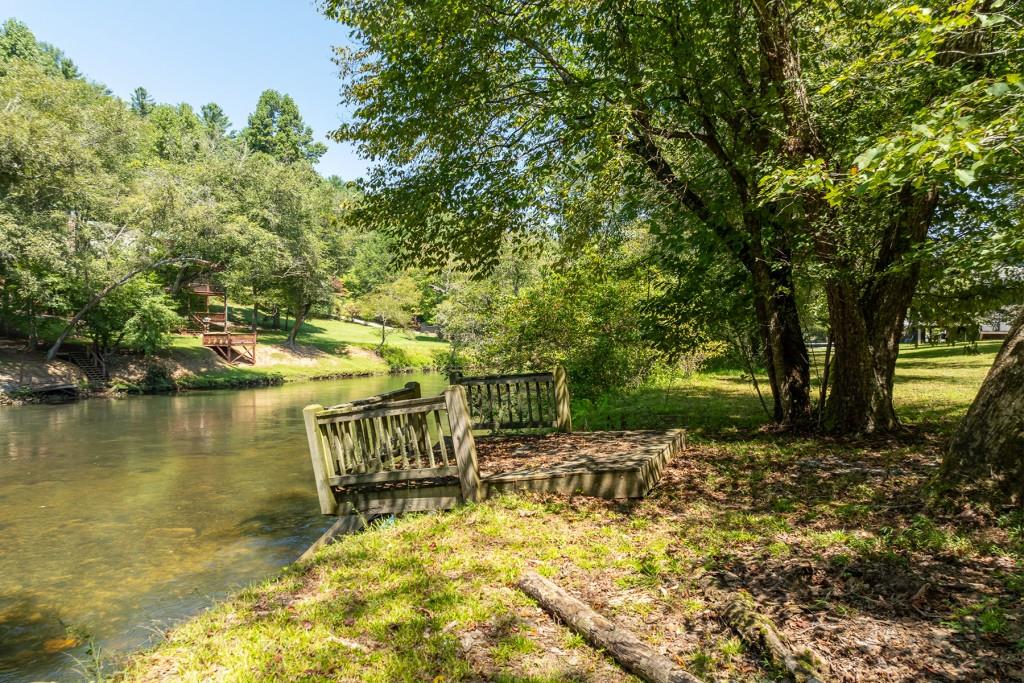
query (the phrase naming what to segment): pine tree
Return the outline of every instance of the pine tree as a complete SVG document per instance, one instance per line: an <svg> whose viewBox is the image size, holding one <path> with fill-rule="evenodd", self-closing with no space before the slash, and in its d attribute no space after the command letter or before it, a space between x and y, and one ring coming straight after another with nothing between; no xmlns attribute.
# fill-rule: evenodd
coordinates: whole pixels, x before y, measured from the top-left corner
<svg viewBox="0 0 1024 683"><path fill-rule="evenodd" d="M314 142L312 129L304 123L296 103L289 95L280 93L274 90L266 90L261 94L255 110L249 117L247 126L242 135L251 150L266 153L284 162L289 163L304 160L314 163L328 150L322 142Z"/></svg>
<svg viewBox="0 0 1024 683"><path fill-rule="evenodd" d="M148 116L152 111L156 104L145 88L140 86L133 91L130 104L132 110L138 115L142 117Z"/></svg>
<svg viewBox="0 0 1024 683"><path fill-rule="evenodd" d="M223 110L218 104L212 102L202 106L201 111L201 117L203 124L211 138L219 138L228 137L231 124L229 119Z"/></svg>

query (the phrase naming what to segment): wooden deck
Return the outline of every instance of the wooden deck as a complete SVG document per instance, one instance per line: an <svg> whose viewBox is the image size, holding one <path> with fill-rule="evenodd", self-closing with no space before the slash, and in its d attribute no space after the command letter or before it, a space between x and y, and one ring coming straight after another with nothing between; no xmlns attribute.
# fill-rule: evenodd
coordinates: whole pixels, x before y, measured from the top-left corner
<svg viewBox="0 0 1024 683"><path fill-rule="evenodd" d="M477 439L478 459L486 496L523 491L582 495L612 499L639 498L644 496L656 485L667 462L685 449L685 432L681 430L652 431L588 432L527 437L481 437Z"/></svg>
<svg viewBox="0 0 1024 683"><path fill-rule="evenodd" d="M389 514L450 508L503 493L534 492L622 499L643 497L656 485L668 461L686 448L683 430L572 433L565 371L557 367L553 372L473 378L457 377L441 396L421 398L418 384L412 383L398 390L326 409L317 403L303 410L313 472L322 514L339 516ZM527 423L531 433L512 435L480 435L481 425ZM555 427L559 432L536 433L537 428L549 430Z"/></svg>
<svg viewBox="0 0 1024 683"><path fill-rule="evenodd" d="M685 430L589 432L508 437L476 437L476 445L483 497L522 492L580 495L609 499L640 498L646 496L658 481L666 464L685 449ZM353 487L341 487L337 477L329 478L338 505L337 514L343 515L357 510L367 515L400 513L452 508L464 502L456 467L427 469L431 476L408 481L388 473L366 475ZM446 438L447 445L452 448L450 438Z"/></svg>
<svg viewBox="0 0 1024 683"><path fill-rule="evenodd" d="M231 364L236 364L242 362L255 365L256 359L257 333L205 332L202 335L202 345L213 350Z"/></svg>

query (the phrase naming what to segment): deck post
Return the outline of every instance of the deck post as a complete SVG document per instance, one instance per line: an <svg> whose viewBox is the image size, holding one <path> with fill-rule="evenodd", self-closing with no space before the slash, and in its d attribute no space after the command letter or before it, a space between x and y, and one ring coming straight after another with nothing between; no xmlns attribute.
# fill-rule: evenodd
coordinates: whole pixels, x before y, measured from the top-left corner
<svg viewBox="0 0 1024 683"><path fill-rule="evenodd" d="M482 498L482 485L479 473L475 443L472 431L472 425L464 386L458 385L447 387L444 393L451 431L452 439L463 497L466 502L480 502Z"/></svg>
<svg viewBox="0 0 1024 683"><path fill-rule="evenodd" d="M328 483L328 475L326 469L326 464L324 443L316 422L316 414L323 410L323 405L314 404L306 407L303 411L303 416L305 424L316 486L322 514L329 515L336 514L337 506L333 493Z"/></svg>
<svg viewBox="0 0 1024 683"><path fill-rule="evenodd" d="M405 384L405 388L411 392L411 394L408 398L421 398L421 388L419 382L414 381L410 381Z"/></svg>
<svg viewBox="0 0 1024 683"><path fill-rule="evenodd" d="M555 366L552 372L553 376L556 407L556 428L558 432L568 433L572 433L571 404L567 376L564 368L560 364Z"/></svg>

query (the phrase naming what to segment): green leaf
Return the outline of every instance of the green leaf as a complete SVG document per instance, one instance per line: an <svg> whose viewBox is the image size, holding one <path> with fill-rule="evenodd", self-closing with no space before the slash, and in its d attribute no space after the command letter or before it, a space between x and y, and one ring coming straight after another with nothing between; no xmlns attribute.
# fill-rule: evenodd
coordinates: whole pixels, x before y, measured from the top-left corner
<svg viewBox="0 0 1024 683"><path fill-rule="evenodd" d="M934 136L934 132L926 125L922 124L912 124L911 128L914 132L929 138Z"/></svg>
<svg viewBox="0 0 1024 683"><path fill-rule="evenodd" d="M958 181L965 187L971 186L975 179L975 175L974 171L966 169L956 169L955 174Z"/></svg>

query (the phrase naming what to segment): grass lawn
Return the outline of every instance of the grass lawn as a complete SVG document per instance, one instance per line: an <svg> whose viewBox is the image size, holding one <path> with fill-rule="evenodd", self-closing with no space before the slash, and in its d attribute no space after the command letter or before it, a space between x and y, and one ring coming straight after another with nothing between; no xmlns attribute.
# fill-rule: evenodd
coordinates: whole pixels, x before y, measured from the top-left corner
<svg viewBox="0 0 1024 683"><path fill-rule="evenodd" d="M435 355L448 350L448 344L435 336L402 330L389 330L384 354L377 354L380 336L380 328L333 320L312 319L304 324L297 337L298 350L293 352L285 347L287 331L259 330L258 363L254 366L243 364L233 366L221 361L209 350L202 346L200 338L194 335L174 336L171 348L161 356L181 368L175 383L182 388L208 388L303 380L312 378L387 372L392 369L429 367L436 363Z"/></svg>
<svg viewBox="0 0 1024 683"><path fill-rule="evenodd" d="M337 320L323 319L315 319L305 322L300 330L296 340L300 344L314 347L329 354L343 354L352 347L374 350L380 345L380 326L369 326ZM386 339L386 346L400 349L406 353L414 366L431 365L434 352L447 350L449 344L437 339L435 335L422 334L412 331L389 329ZM260 342L283 344L287 338L287 331L260 330Z"/></svg>
<svg viewBox="0 0 1024 683"><path fill-rule="evenodd" d="M758 428L764 417L754 391L734 374L706 374L665 387L575 405L576 425L597 428L683 426L691 431L690 449L670 465L651 497L627 503L558 497L504 497L448 513L412 515L346 538L272 580L250 588L171 632L163 644L129 662L124 680L563 681L635 681L538 608L513 587L520 573L529 567L551 577L706 680L759 681L777 678L762 657L725 626L703 587L709 580L726 591L746 589L795 644L811 646L831 663L834 680L1019 680L1024 673L1024 525L1021 513L994 514L965 505L930 507L927 485L940 458L945 437L972 400L997 347L986 343L978 356L943 347L905 350L898 368L897 399L909 429L898 437L855 440L780 436Z"/></svg>

